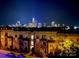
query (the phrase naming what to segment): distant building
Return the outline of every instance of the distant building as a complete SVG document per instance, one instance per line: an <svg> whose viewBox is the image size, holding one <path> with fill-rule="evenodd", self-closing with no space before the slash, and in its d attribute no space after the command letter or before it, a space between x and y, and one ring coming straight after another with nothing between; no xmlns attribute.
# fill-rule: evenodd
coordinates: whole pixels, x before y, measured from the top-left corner
<svg viewBox="0 0 79 59"><path fill-rule="evenodd" d="M59 27L60 27L60 24L56 25Z"/></svg>
<svg viewBox="0 0 79 59"><path fill-rule="evenodd" d="M42 24L40 23L39 22L37 27L39 28L42 27Z"/></svg>
<svg viewBox="0 0 79 59"><path fill-rule="evenodd" d="M16 27L16 25L12 24L12 27Z"/></svg>
<svg viewBox="0 0 79 59"><path fill-rule="evenodd" d="M55 22L53 20L51 23L51 27L54 27L55 26Z"/></svg>
<svg viewBox="0 0 79 59"><path fill-rule="evenodd" d="M46 27L46 23L43 23L43 27Z"/></svg>
<svg viewBox="0 0 79 59"><path fill-rule="evenodd" d="M37 27L37 24L34 18L33 18L31 23L30 24L29 22L27 27Z"/></svg>
<svg viewBox="0 0 79 59"><path fill-rule="evenodd" d="M56 27L57 27L57 24L53 25Z"/></svg>
<svg viewBox="0 0 79 59"><path fill-rule="evenodd" d="M64 27L65 25L66 24L61 25Z"/></svg>
<svg viewBox="0 0 79 59"><path fill-rule="evenodd" d="M17 21L16 26L17 27L21 26L21 25L20 21Z"/></svg>
<svg viewBox="0 0 79 59"><path fill-rule="evenodd" d="M40 51L42 51L47 54L48 53L52 52L50 51L55 52L56 50L56 49L62 41L71 40L69 41L77 42L78 44L79 40L79 32L74 32L74 29L73 31L71 30L62 30L61 26L60 28L56 27L52 28L26 28L22 27L24 28L20 27L22 28L18 27L20 28L14 27L0 27L0 37L1 43L0 44L2 49L8 49L6 48L10 49L14 49L18 51L20 50L21 51L25 52L26 50L26 52L31 50L32 48L36 48L34 49L38 52L39 52L43 53Z"/></svg>
<svg viewBox="0 0 79 59"><path fill-rule="evenodd" d="M77 29L79 27L75 26L74 25L74 29Z"/></svg>
<svg viewBox="0 0 79 59"><path fill-rule="evenodd" d="M71 28L69 26L65 26L67 27L66 30L69 30Z"/></svg>
<svg viewBox="0 0 79 59"><path fill-rule="evenodd" d="M23 24L23 27L27 27L27 24Z"/></svg>

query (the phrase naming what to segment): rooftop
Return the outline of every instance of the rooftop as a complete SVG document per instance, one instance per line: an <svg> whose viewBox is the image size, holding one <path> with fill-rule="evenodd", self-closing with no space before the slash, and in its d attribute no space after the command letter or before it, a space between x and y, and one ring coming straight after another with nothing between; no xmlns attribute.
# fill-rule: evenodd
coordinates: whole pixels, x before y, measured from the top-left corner
<svg viewBox="0 0 79 59"><path fill-rule="evenodd" d="M71 33L76 34L74 33L79 34L79 28L77 29L75 29L71 28L67 30L65 28L67 27L39 27L41 28L33 27L31 28L27 27L29 28L23 27L15 27L3 26L4 27L0 27L0 30L8 30L21 31L32 31L30 32L37 31L57 31L59 33Z"/></svg>

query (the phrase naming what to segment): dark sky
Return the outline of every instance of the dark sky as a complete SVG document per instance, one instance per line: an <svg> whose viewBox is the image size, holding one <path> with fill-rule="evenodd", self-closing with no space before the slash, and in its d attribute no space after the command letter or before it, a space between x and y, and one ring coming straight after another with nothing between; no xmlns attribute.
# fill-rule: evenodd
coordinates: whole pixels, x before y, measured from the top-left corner
<svg viewBox="0 0 79 59"><path fill-rule="evenodd" d="M0 0L0 24L5 24L3 25L10 24L15 24L17 20L20 20L22 24L30 22L33 17L38 21L44 23L42 22L50 23L51 21L55 21L57 23L63 24L63 23L67 25L75 25L79 26L79 2L76 0Z"/></svg>

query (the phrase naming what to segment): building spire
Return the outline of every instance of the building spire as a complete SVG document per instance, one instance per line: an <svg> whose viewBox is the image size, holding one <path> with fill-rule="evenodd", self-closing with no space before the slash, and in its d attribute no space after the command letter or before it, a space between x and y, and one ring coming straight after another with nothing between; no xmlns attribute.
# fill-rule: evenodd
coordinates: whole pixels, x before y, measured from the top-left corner
<svg viewBox="0 0 79 59"><path fill-rule="evenodd" d="M34 24L35 22L35 18L33 16L32 21Z"/></svg>

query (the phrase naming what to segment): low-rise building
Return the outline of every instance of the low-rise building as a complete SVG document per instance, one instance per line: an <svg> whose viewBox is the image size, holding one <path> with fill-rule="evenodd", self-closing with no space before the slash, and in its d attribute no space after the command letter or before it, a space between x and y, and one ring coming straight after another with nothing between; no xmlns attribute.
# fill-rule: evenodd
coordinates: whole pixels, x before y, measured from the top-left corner
<svg viewBox="0 0 79 59"><path fill-rule="evenodd" d="M77 42L75 43L79 44L78 42L79 40L79 31L77 30L69 30L71 29L67 30L63 30L63 28L59 27L47 27L49 28L46 27L42 28L44 27L39 28L35 27L37 28L32 28L18 27L0 27L0 48L3 49L8 49L19 50L23 52L25 51L28 52L26 51L31 51L33 47L34 48L36 48L34 49L39 51L40 49L42 54L43 53L47 54L51 52L52 50L54 55L55 52L57 48L58 50L58 48L61 42L62 43L66 41L69 40L73 42ZM75 46L79 47L78 45Z"/></svg>

